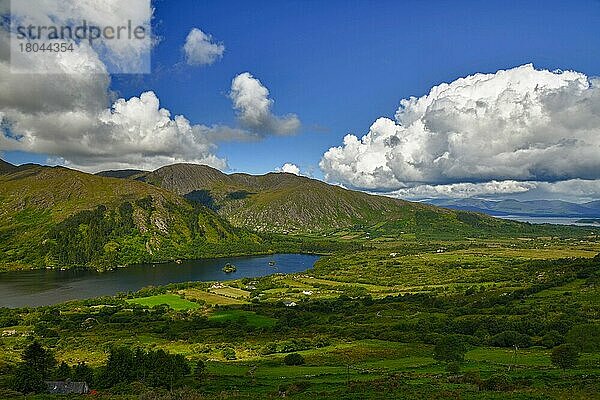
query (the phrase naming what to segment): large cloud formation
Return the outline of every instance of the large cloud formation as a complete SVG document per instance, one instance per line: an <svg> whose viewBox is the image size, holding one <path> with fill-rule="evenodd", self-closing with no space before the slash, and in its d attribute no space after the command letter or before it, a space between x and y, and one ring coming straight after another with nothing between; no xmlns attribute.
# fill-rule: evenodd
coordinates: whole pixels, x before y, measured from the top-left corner
<svg viewBox="0 0 600 400"><path fill-rule="evenodd" d="M104 61L96 51L85 42L73 43L79 51L58 53L51 57L42 57L31 53L25 70L15 70L18 66L10 65L10 33L0 30L0 123L3 131L0 137L0 151L15 150L49 155L54 162L85 170L96 170L108 168L153 168L173 162L186 161L205 163L218 168L226 168L226 161L215 156L214 129L192 124L182 116L171 117L170 111L160 108L158 99L153 92L147 92L138 97L116 99L110 88L111 79ZM48 24L51 16L55 23L65 23L84 19L91 22L104 16L101 3L84 0L73 6L71 1L19 2L19 7L12 9L30 24ZM103 5L116 13L110 16L115 23L132 18L135 8L123 7L119 1L105 0ZM145 50L130 48L139 42L125 48L115 47L116 54L127 53L134 59L137 51ZM49 77L47 71L54 72ZM137 0L134 4L144 3Z"/></svg>
<svg viewBox="0 0 600 400"><path fill-rule="evenodd" d="M295 133L300 127L300 121L295 114L290 114L283 116L277 116L272 113L273 100L269 98L269 90L257 79L247 72L237 75L233 80L230 94L234 107L238 112L238 120L243 127L259 134L268 134L287 135Z"/></svg>
<svg viewBox="0 0 600 400"><path fill-rule="evenodd" d="M152 169L176 162L190 162L206 164L221 169L227 169L227 160L216 155L217 145L222 140L255 140L264 137L252 130L221 125L211 126L193 124L183 116L173 116L169 110L160 107L160 102L154 92L148 90L137 97L119 98L110 90L111 77L101 56L84 42L75 45L79 47L78 53L59 53L54 57L41 57L31 54L25 71L16 71L10 66L9 32L0 29L0 151L21 151L48 155L52 162L87 171L96 171L106 169L135 168ZM46 23L49 15L61 15L63 9L70 13L64 18L94 20L97 9L124 10L123 19L131 15L131 9L120 6L120 0L82 0L75 8L70 0L20 2L23 15L31 22ZM111 15L115 21L120 21L119 16ZM49 76L45 71L59 72ZM57 1L63 5L56 8ZM0 8L0 13L8 11Z"/></svg>
<svg viewBox="0 0 600 400"><path fill-rule="evenodd" d="M480 191L504 193L511 190L518 192L526 185L518 182L552 182L579 179L593 180L600 178L600 98L599 81L577 72L537 70L529 64L491 74L477 74L435 87L426 95L402 100L393 120L381 117L374 123L367 134L360 139L353 135L347 135L342 146L329 149L322 158L320 166L328 180L357 188L377 190L398 190L402 193L419 192L415 188L407 192L406 188L422 186L420 190L442 185L451 192L463 189L476 188Z"/></svg>

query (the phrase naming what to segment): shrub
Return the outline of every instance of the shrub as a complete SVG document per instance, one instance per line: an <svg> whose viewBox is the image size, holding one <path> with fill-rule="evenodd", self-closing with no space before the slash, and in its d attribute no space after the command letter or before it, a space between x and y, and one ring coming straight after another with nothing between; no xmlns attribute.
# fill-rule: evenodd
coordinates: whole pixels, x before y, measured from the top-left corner
<svg viewBox="0 0 600 400"><path fill-rule="evenodd" d="M456 362L449 362L446 367L446 371L450 373L451 374L458 374L460 371L460 363Z"/></svg>
<svg viewBox="0 0 600 400"><path fill-rule="evenodd" d="M497 347L511 347L515 346L522 347L532 347L532 342L531 337L520 333L515 331L505 331L493 336L490 340L490 345Z"/></svg>
<svg viewBox="0 0 600 400"><path fill-rule="evenodd" d="M196 378L201 380L204 379L206 372L206 367L205 363L201 360L198 360L194 369L194 374Z"/></svg>
<svg viewBox="0 0 600 400"><path fill-rule="evenodd" d="M72 377L72 372L71 368L67 363L63 361L59 366L56 371L54 375L54 379L61 381L65 380L73 378Z"/></svg>
<svg viewBox="0 0 600 400"><path fill-rule="evenodd" d="M463 381L464 383L473 384L479 386L483 383L482 382L479 371L469 371L464 373L463 377Z"/></svg>
<svg viewBox="0 0 600 400"><path fill-rule="evenodd" d="M17 391L25 394L34 393L40 393L46 390L46 386L44 382L44 378L39 370L33 368L26 364L20 364L17 368L14 376L12 380L12 388Z"/></svg>
<svg viewBox="0 0 600 400"><path fill-rule="evenodd" d="M434 351L434 358L440 361L457 362L461 362L464 360L464 356L466 352L466 346L463 340L459 336L455 335L449 335L451 336L446 336L440 339L435 346Z"/></svg>
<svg viewBox="0 0 600 400"><path fill-rule="evenodd" d="M81 362L73 367L72 379L75 381L86 382L91 387L94 383L94 372L91 367L89 367L85 362Z"/></svg>
<svg viewBox="0 0 600 400"><path fill-rule="evenodd" d="M234 349L232 348L226 347L228 348L223 349L222 353L224 358L227 360L233 360L237 359L236 353Z"/></svg>
<svg viewBox="0 0 600 400"><path fill-rule="evenodd" d="M600 324L586 324L582 325L577 325L570 329L566 336L566 341L573 344L582 352L595 352L600 351Z"/></svg>
<svg viewBox="0 0 600 400"><path fill-rule="evenodd" d="M287 355L286 355L283 360L285 365L292 366L305 364L305 361L301 354L296 353L292 353Z"/></svg>
<svg viewBox="0 0 600 400"><path fill-rule="evenodd" d="M511 378L507 375L502 373L492 375L489 379L483 381L483 390L500 391L506 391L511 390L513 386Z"/></svg>
<svg viewBox="0 0 600 400"><path fill-rule="evenodd" d="M573 368L577 363L579 357L579 353L576 346L571 344L564 344L554 348L551 354L551 358L552 364L564 370L568 368Z"/></svg>
<svg viewBox="0 0 600 400"><path fill-rule="evenodd" d="M277 344L272 342L268 342L270 343L266 343L260 351L261 354L264 355L272 354L277 352Z"/></svg>
<svg viewBox="0 0 600 400"><path fill-rule="evenodd" d="M547 333L542 337L541 344L545 347L549 349L553 348L563 343L564 343L564 336L563 336L558 332L553 330Z"/></svg>
<svg viewBox="0 0 600 400"><path fill-rule="evenodd" d="M307 390L310 386L310 382L304 381L298 381L290 384L284 385L280 385L279 390L280 393L285 393L286 396L290 396L296 394L301 393Z"/></svg>

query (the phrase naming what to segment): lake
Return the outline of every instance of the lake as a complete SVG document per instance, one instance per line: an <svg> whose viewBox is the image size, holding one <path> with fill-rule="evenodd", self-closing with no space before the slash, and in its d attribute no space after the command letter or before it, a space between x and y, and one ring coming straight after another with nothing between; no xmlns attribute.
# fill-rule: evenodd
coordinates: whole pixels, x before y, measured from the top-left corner
<svg viewBox="0 0 600 400"><path fill-rule="evenodd" d="M276 273L290 273L301 272L313 267L319 256L296 254L277 254L266 256L255 256L184 261L180 264L175 263L155 264L143 264L101 273L88 270L37 270L0 273L0 307L17 307L51 305L71 300L114 295L120 292L136 291L146 286L156 286L189 281L218 281L270 275ZM237 266L237 272L226 274L221 270L227 262ZM274 266L268 265L274 261Z"/></svg>

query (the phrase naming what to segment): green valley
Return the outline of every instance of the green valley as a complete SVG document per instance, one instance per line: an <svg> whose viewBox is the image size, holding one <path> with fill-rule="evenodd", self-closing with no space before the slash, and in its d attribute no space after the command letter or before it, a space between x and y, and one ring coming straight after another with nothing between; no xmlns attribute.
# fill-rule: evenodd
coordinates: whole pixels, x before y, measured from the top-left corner
<svg viewBox="0 0 600 400"><path fill-rule="evenodd" d="M228 281L217 289L209 282L180 283L109 298L100 298L32 309L1 309L0 365L5 374L0 382L2 398L16 397L10 383L16 376L22 352L35 340L51 351L58 363L76 366L84 362L91 372L89 380L102 399L254 399L286 397L297 399L432 399L543 399L595 399L600 391L600 317L598 313L600 258L600 239L591 236L583 240L514 239L443 242L378 242L369 250L323 257L309 272ZM183 356L179 373L172 372L166 382L158 372L151 377L134 368L132 375L120 371L116 360L126 356L126 349L136 352L160 352ZM575 349L576 361L563 369L553 361L561 346Z"/></svg>
<svg viewBox="0 0 600 400"><path fill-rule="evenodd" d="M264 398L327 399L497 399L593 399L600 393L600 319L599 310L600 237L593 227L534 225L361 193L291 174L227 175L204 166L176 165L153 172L117 171L93 175L71 170L30 165L18 167L3 164L0 180L0 262L4 270L30 268L79 268L110 269L119 265L176 260L172 268L182 268L185 259L282 252L323 254L312 269L298 273L281 274L273 258L264 260L264 276L240 278L228 274L223 282L194 281L142 288L138 291L35 308L0 308L0 398L19 398L22 393L37 392L28 399L60 398L42 393L44 380L84 379L101 399L260 399ZM32 373L35 356L46 361L46 372Z"/></svg>
<svg viewBox="0 0 600 400"><path fill-rule="evenodd" d="M0 0L0 400L600 400L600 0L558 1L330 1Z"/></svg>

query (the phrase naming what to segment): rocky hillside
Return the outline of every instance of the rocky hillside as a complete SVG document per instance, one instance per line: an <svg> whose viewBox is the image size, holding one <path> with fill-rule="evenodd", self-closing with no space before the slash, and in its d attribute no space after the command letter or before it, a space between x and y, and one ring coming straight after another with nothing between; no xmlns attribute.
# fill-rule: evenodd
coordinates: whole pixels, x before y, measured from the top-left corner
<svg viewBox="0 0 600 400"><path fill-rule="evenodd" d="M6 173L13 172L17 167L9 163L2 160L0 160L0 174L4 174Z"/></svg>
<svg viewBox="0 0 600 400"><path fill-rule="evenodd" d="M438 237L520 235L544 233L554 233L553 228L543 229L526 224L496 219L483 214L452 210L353 191L312 179L285 173L274 173L258 176L243 174L226 174L204 165L178 164L161 168L152 172L135 174L131 178L164 188L211 208L238 227L245 227L258 231L289 233L326 233L348 230L349 234L363 233L371 237L385 235L392 235L412 237L434 236ZM118 176L121 172L113 171L111 175Z"/></svg>
<svg viewBox="0 0 600 400"><path fill-rule="evenodd" d="M211 210L167 190L138 181L96 176L64 168L29 165L18 167L3 164L0 179L0 269L58 266L90 266L101 268L123 264L252 252L262 239L232 226Z"/></svg>

